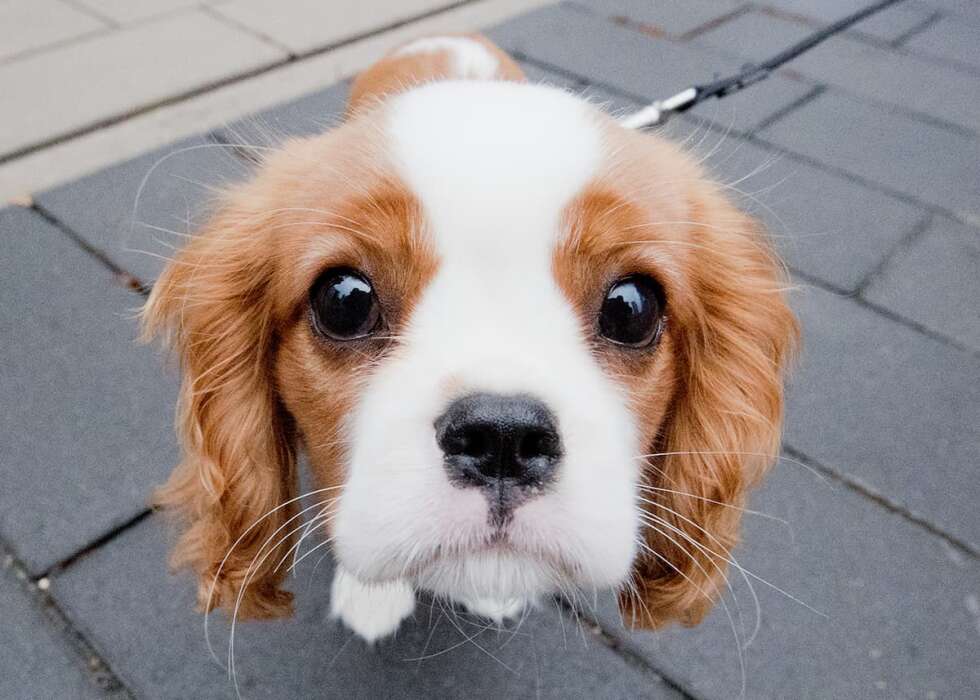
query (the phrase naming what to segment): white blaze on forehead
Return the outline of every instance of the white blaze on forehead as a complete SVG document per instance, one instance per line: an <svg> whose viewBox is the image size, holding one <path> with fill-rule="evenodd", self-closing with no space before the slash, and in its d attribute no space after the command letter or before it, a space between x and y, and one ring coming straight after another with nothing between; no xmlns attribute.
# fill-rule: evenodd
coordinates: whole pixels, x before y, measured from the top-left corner
<svg viewBox="0 0 980 700"><path fill-rule="evenodd" d="M387 129L401 176L422 202L432 235L444 260L452 265L464 258L480 261L482 267L496 263L518 265L530 255L538 256L546 250L550 258L562 210L594 175L600 161L600 133L589 105L558 89L517 83L448 81L430 85L401 95L393 101Z"/></svg>
<svg viewBox="0 0 980 700"><path fill-rule="evenodd" d="M457 78L490 79L495 77L500 63L486 46L473 39L465 37L431 37L413 41L395 52L396 56L424 54L446 53L450 57L452 74Z"/></svg>

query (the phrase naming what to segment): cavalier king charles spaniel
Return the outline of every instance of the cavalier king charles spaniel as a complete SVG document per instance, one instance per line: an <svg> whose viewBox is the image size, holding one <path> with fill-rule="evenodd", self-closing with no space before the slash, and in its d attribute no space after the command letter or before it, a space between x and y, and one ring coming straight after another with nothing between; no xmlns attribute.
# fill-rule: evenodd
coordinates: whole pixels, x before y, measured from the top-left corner
<svg viewBox="0 0 980 700"><path fill-rule="evenodd" d="M292 595L281 586L300 533L323 532L337 562L331 601L332 613L368 642L390 635L414 609L417 590L454 600L479 615L501 621L548 594L614 589L625 620L641 628L700 621L719 595L746 494L777 455L783 406L783 373L796 344L797 324L784 299L785 274L764 233L684 151L659 137L628 129L586 100L558 88L528 84L514 61L481 36L455 36L415 40L379 61L353 82L345 122L321 135L288 141L265 158L252 179L225 194L209 223L171 261L150 294L144 318L147 335L163 334L180 357L183 380L178 412L183 458L158 498L184 525L174 558L197 574L203 608L224 607L245 618L289 615ZM306 454L315 488L309 508L298 496L297 452Z"/></svg>

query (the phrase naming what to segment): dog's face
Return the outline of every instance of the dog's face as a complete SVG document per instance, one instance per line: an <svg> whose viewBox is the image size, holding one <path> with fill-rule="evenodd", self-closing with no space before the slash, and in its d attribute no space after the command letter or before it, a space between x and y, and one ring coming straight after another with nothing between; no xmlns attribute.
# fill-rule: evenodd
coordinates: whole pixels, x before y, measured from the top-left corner
<svg viewBox="0 0 980 700"><path fill-rule="evenodd" d="M277 614L289 609L280 566L302 524L296 503L296 445L304 447L320 490L315 512L342 567L363 581L411 580L418 586L448 595L501 599L536 596L548 592L618 587L629 619L650 627L674 619L697 621L710 606L736 536L742 496L778 450L783 368L795 337L795 324L782 299L782 277L764 238L682 152L657 138L627 131L585 101L555 89L510 82L438 82L394 96L321 137L286 144L249 183L230 193L210 227L188 244L154 288L147 319L174 332L186 375L181 408L186 457L163 494L165 502L182 508L190 522L177 554L197 570L208 605L240 601L242 614Z"/></svg>

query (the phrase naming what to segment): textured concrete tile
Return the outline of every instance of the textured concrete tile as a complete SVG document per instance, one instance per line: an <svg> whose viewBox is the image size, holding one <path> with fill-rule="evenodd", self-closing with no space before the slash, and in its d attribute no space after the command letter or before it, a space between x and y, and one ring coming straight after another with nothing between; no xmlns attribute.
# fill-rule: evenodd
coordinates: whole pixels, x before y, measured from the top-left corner
<svg viewBox="0 0 980 700"><path fill-rule="evenodd" d="M675 36L684 34L722 17L744 4L736 0L660 0L654 3L647 0L574 0L571 4L600 15L641 25L649 31L667 33Z"/></svg>
<svg viewBox="0 0 980 700"><path fill-rule="evenodd" d="M980 81L977 77L919 57L877 47L853 38L835 37L794 60L788 68L819 82L840 87L853 94L891 104L957 124L969 129L980 129ZM799 23L754 12L741 16L700 37L700 41L722 50L754 60L761 59L809 34L812 29Z"/></svg>
<svg viewBox="0 0 980 700"><path fill-rule="evenodd" d="M241 144L245 146L270 147L280 143L287 138L315 135L334 127L343 119L349 85L343 82L245 117L221 129L218 133L219 138L229 143ZM255 155L262 155L257 150Z"/></svg>
<svg viewBox="0 0 980 700"><path fill-rule="evenodd" d="M962 18L970 21L975 24L980 23L980 5L974 0L925 0L929 5L937 8L948 14L952 17Z"/></svg>
<svg viewBox="0 0 980 700"><path fill-rule="evenodd" d="M293 586L297 594L297 616L290 620L242 623L236 628L235 662L243 698L321 697L336 698L363 697L416 698L451 697L486 698L517 697L566 698L679 698L652 675L635 669L566 619L559 619L552 605L531 613L516 633L483 631L469 618L453 621L424 602L416 610L415 620L407 620L396 637L370 649L327 616L329 585L333 571L328 559L316 569L316 554L301 565ZM52 582L52 594L96 644L138 696L234 698L234 691L225 671L209 657L205 644L201 616L196 613L189 579L167 575L161 524L154 517L127 532L111 545L77 563ZM223 614L215 614L210 625L217 658L226 659L228 630Z"/></svg>
<svg viewBox="0 0 980 700"><path fill-rule="evenodd" d="M213 4L222 0L73 0L76 4L87 8L97 14L119 24L123 25L169 13L178 10L204 4Z"/></svg>
<svg viewBox="0 0 980 700"><path fill-rule="evenodd" d="M150 282L156 278L165 263L205 219L219 187L245 178L251 170L226 147L202 138L192 138L141 156L38 195L36 201L111 259L120 267L144 282Z"/></svg>
<svg viewBox="0 0 980 700"><path fill-rule="evenodd" d="M796 602L756 579L750 579L759 597L762 623L750 646L744 651L746 698L779 700L787 698L969 698L980 685L980 667L975 662L977 647L977 583L980 573L977 561L952 549L935 536L833 482L823 482L798 465L783 460L749 504L752 508L786 520L787 526L752 514L746 515L743 542L734 555L739 565L802 602ZM615 611L607 607L603 618L646 657L699 698L725 700L739 696L741 676L733 624L743 644L751 638L757 616L752 597L739 571L730 569L729 577L734 593L725 595L733 623L719 605L701 626L691 629L676 627L657 633L624 633Z"/></svg>
<svg viewBox="0 0 980 700"><path fill-rule="evenodd" d="M901 3L894 7L888 8L864 20L852 28L852 32L863 33L885 41L892 41L923 23L933 12L930 8ZM764 4L779 10L813 20L813 26L824 25L864 8L871 4L861 0L765 0Z"/></svg>
<svg viewBox="0 0 980 700"><path fill-rule="evenodd" d="M906 248L902 249L864 293L868 299L980 351L980 235L980 230L943 219L935 219L930 229Z"/></svg>
<svg viewBox="0 0 980 700"><path fill-rule="evenodd" d="M980 456L980 359L890 320L849 300L811 288L797 295L795 300L803 325L804 351L800 367L792 378L788 404L785 443L823 464L847 475L980 550L980 484L975 475Z"/></svg>
<svg viewBox="0 0 980 700"><path fill-rule="evenodd" d="M2 641L0 645L0 698L77 698L81 700L103 697L84 670L83 661L75 657L55 630L36 607L37 603L29 597L8 567L2 566L0 570L0 618L3 622Z"/></svg>
<svg viewBox="0 0 980 700"><path fill-rule="evenodd" d="M944 59L974 66L980 69L980 23L973 25L951 18L945 18L913 37L903 45L912 50Z"/></svg>
<svg viewBox="0 0 980 700"><path fill-rule="evenodd" d="M151 488L162 480L176 461L173 433L174 386L164 375L154 350L136 345L134 313L142 298L115 285L110 272L35 214L19 208L0 211L0 299L0 353L5 358L0 367L0 396L13 403L0 412L0 482L0 532L34 574L42 572L143 510Z"/></svg>
<svg viewBox="0 0 980 700"><path fill-rule="evenodd" d="M709 80L715 75L732 71L731 59L720 54L695 49L688 45L655 38L641 32L626 28L568 6L559 6L542 9L507 22L489 31L488 35L504 47L535 60L579 75L591 82L608 86L650 101L667 97L693 84ZM699 107L696 114L724 126L739 129L752 129L765 119L799 99L811 89L808 85L779 77L758 84L754 89L718 102L712 101Z"/></svg>
<svg viewBox="0 0 980 700"><path fill-rule="evenodd" d="M386 0L367 3L357 0L333 0L327 3L320 0L293 0L289 2L270 3L265 0L232 0L216 5L215 11L235 21L261 35L269 37L296 53L302 53L341 42L453 4L452 0Z"/></svg>
<svg viewBox="0 0 980 700"><path fill-rule="evenodd" d="M187 91L281 60L285 54L260 40L199 11L183 13L41 53L34 56L0 66L0 93L5 104L16 105L16 109L4 109L4 127L0 132L0 154L7 153L77 130Z"/></svg>
<svg viewBox="0 0 980 700"><path fill-rule="evenodd" d="M694 153L703 152L706 166L723 183L736 183L730 192L743 206L764 222L779 252L792 267L847 291L853 291L924 218L925 213L894 197L870 190L859 184L738 139L711 133L688 141L699 144Z"/></svg>
<svg viewBox="0 0 980 700"><path fill-rule="evenodd" d="M6 1L0 4L0 61L22 53L43 48L52 44L104 29L108 26L94 17L60 0L32 0L28 2L21 0Z"/></svg>
<svg viewBox="0 0 980 700"><path fill-rule="evenodd" d="M980 217L980 143L975 139L892 112L885 107L865 103L832 91L786 116L762 132L762 138L778 143L788 149L850 172L940 207L961 213L965 217Z"/></svg>

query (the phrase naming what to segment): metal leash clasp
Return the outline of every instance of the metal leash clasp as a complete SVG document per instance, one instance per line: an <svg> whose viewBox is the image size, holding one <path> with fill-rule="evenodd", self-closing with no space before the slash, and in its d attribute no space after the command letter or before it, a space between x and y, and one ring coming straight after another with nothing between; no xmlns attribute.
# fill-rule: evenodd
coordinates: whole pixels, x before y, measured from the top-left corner
<svg viewBox="0 0 980 700"><path fill-rule="evenodd" d="M647 128L664 123L671 114L683 110L694 103L699 95L696 87L690 87L666 99L656 101L640 110L621 119L619 123L626 128L637 129Z"/></svg>

